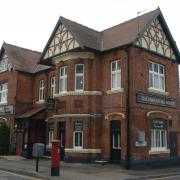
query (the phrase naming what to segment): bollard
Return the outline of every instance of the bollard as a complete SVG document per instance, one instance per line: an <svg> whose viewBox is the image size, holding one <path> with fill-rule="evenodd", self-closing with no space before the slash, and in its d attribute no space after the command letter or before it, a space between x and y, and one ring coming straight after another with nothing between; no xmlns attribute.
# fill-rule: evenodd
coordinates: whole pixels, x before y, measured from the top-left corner
<svg viewBox="0 0 180 180"><path fill-rule="evenodd" d="M60 166L60 141L58 140L53 140L52 143L51 159L51 176L59 176Z"/></svg>

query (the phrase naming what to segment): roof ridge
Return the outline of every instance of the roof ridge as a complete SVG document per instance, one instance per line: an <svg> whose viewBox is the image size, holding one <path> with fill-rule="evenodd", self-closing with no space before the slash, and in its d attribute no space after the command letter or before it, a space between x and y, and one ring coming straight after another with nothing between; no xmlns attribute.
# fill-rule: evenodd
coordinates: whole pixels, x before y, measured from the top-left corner
<svg viewBox="0 0 180 180"><path fill-rule="evenodd" d="M156 11L160 9L158 8L156 9L143 14L140 16L136 17L126 20L123 22L115 25L111 27L105 29L101 31L103 33L105 31L113 28L126 23L128 22L136 19L143 16Z"/></svg>
<svg viewBox="0 0 180 180"><path fill-rule="evenodd" d="M70 21L77 24L78 25L82 26L90 30L94 31L98 33L101 33L101 31L96 30L85 25L81 24L77 22L66 18L62 16L61 15L59 19L61 20L62 19Z"/></svg>
<svg viewBox="0 0 180 180"><path fill-rule="evenodd" d="M23 50L30 51L36 53L42 53L42 52L34 50L33 50L26 48L15 45L4 42L5 45L7 45L15 47Z"/></svg>

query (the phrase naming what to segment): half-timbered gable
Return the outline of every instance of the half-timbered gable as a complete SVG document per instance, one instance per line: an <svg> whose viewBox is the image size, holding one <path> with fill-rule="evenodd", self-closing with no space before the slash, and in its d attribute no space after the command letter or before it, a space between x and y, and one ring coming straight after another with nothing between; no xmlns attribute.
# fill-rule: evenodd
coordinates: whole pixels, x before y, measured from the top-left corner
<svg viewBox="0 0 180 180"><path fill-rule="evenodd" d="M7 54L4 52L0 60L0 73L6 71L11 68L11 64L9 62Z"/></svg>
<svg viewBox="0 0 180 180"><path fill-rule="evenodd" d="M173 50L165 32L161 25L160 21L156 17L150 24L138 39L136 42L136 45L144 48L148 50L152 51L169 58L175 60L176 58Z"/></svg>
<svg viewBox="0 0 180 180"><path fill-rule="evenodd" d="M49 57L55 56L57 55L73 49L80 47L79 43L78 43L72 35L63 24L60 24L51 41L44 56L44 59L51 58Z"/></svg>

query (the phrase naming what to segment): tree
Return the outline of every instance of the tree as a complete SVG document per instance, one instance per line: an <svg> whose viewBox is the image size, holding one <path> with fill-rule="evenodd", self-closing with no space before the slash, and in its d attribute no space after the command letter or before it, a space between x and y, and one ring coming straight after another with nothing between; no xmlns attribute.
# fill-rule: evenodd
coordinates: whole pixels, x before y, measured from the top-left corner
<svg viewBox="0 0 180 180"><path fill-rule="evenodd" d="M3 154L8 154L9 150L9 138L10 130L8 126L4 123L0 123L0 152L1 156Z"/></svg>

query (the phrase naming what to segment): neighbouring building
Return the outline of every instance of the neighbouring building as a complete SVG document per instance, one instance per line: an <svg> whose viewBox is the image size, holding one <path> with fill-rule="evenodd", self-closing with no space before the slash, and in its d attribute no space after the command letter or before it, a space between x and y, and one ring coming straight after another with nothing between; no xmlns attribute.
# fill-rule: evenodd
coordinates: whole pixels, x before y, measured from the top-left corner
<svg viewBox="0 0 180 180"><path fill-rule="evenodd" d="M179 159L180 153L180 127L179 112L177 98L179 94L178 75L178 65L180 62L180 53L159 8L155 10L100 32L87 27L67 19L60 17L44 49L40 59L40 63L45 65L54 66L54 70L45 74L40 74L36 76L35 85L35 101L42 102L41 94L41 90L45 88L48 96L51 96L50 102L51 108L46 114L46 143L47 151L51 150L51 139L61 139L61 158L67 161L92 161L100 159L126 164L127 166L139 164L158 164L165 161L172 162ZM55 108L52 108L55 101Z"/></svg>
<svg viewBox="0 0 180 180"><path fill-rule="evenodd" d="M10 140L10 147L15 148L13 143L14 130L16 130L16 152L19 156L22 152L23 155L27 156L29 150L34 142L38 141L44 143L45 141L44 136L45 120L45 116L37 114L41 112L46 108L44 107L33 107L33 99L34 81L35 75L42 71L44 72L49 69L49 66L39 65L37 63L40 57L41 53L12 45L8 44L4 42L1 48L0 53L0 123L5 122L11 129ZM34 131L40 134L35 136L32 132Z"/></svg>

